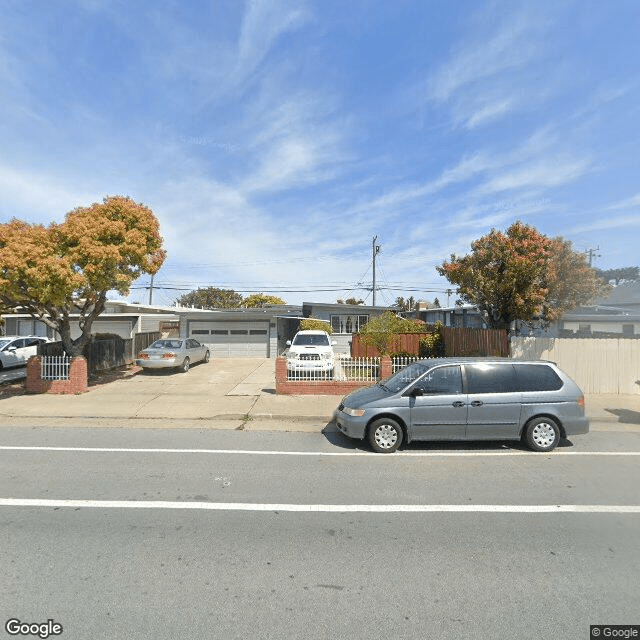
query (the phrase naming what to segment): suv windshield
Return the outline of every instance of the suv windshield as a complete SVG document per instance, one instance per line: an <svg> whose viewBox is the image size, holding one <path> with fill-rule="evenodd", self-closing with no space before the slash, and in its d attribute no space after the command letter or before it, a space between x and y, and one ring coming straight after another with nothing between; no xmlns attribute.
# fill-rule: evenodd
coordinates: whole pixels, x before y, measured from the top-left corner
<svg viewBox="0 0 640 640"><path fill-rule="evenodd" d="M297 334L294 339L292 344L296 346L330 346L329 340L327 335L313 334Z"/></svg>
<svg viewBox="0 0 640 640"><path fill-rule="evenodd" d="M397 393L426 372L429 367L425 364L421 362L416 362L402 369L387 379L380 382L380 386L392 392Z"/></svg>

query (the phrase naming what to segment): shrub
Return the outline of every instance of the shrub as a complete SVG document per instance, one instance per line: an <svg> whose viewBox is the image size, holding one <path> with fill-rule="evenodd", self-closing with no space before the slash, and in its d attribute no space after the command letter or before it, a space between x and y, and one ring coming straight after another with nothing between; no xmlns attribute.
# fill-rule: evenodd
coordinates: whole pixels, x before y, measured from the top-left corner
<svg viewBox="0 0 640 640"><path fill-rule="evenodd" d="M324 331L331 335L333 331L330 323L316 318L305 318L300 321L300 330L317 330Z"/></svg>
<svg viewBox="0 0 640 640"><path fill-rule="evenodd" d="M426 358L441 357L445 356L445 346L443 332L443 326L441 322L437 322L432 331L434 332L429 336L421 339L419 343L419 353L420 357Z"/></svg>

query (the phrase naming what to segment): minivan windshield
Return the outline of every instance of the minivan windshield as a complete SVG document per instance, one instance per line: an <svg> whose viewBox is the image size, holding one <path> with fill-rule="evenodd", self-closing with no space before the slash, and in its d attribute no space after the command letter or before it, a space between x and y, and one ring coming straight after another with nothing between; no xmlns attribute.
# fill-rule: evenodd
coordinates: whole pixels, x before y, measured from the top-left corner
<svg viewBox="0 0 640 640"><path fill-rule="evenodd" d="M392 392L396 393L403 389L427 371L429 367L425 364L421 362L416 362L409 365L388 378L380 382L380 386Z"/></svg>
<svg viewBox="0 0 640 640"><path fill-rule="evenodd" d="M294 339L292 344L296 346L330 346L328 335L316 334L297 334Z"/></svg>

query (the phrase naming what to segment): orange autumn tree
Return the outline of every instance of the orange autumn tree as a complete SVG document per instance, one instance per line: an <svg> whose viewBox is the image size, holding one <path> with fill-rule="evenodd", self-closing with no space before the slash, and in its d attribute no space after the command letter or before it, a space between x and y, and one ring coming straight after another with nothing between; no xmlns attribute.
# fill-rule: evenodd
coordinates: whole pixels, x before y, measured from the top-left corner
<svg viewBox="0 0 640 640"><path fill-rule="evenodd" d="M9 307L19 307L58 332L61 338L65 352L70 356L80 355L90 338L92 323L104 309L108 291L114 290L126 296L132 282L144 273L156 274L165 258L158 222L151 209L125 196L106 197L102 202L70 211L62 224L34 225L15 219L0 226L0 303ZM80 336L72 340L71 333L72 314L79 319Z"/></svg>
<svg viewBox="0 0 640 640"><path fill-rule="evenodd" d="M585 255L573 251L571 243L559 237L552 239L540 233L533 227L518 221L510 226L505 233L495 230L471 243L471 253L463 257L451 256L451 260L436 268L438 272L458 287L458 293L463 300L477 306L490 327L509 329L514 321L518 320L531 325L545 325L561 317L567 311L587 303L606 292L607 285L597 277L596 271L588 266Z"/></svg>

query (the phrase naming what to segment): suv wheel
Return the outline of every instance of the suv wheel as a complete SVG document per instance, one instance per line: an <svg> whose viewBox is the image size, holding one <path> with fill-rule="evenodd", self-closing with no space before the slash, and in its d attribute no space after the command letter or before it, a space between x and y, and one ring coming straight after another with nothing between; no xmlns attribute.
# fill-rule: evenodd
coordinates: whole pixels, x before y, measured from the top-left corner
<svg viewBox="0 0 640 640"><path fill-rule="evenodd" d="M560 429L557 423L553 419L546 417L535 418L528 422L524 434L524 439L526 443L533 451L542 452L552 451L557 445L560 439Z"/></svg>
<svg viewBox="0 0 640 640"><path fill-rule="evenodd" d="M401 426L394 420L387 418L382 418L373 422L370 426L368 432L368 440L373 450L379 453L391 453L397 450L402 442L403 438L403 432Z"/></svg>

